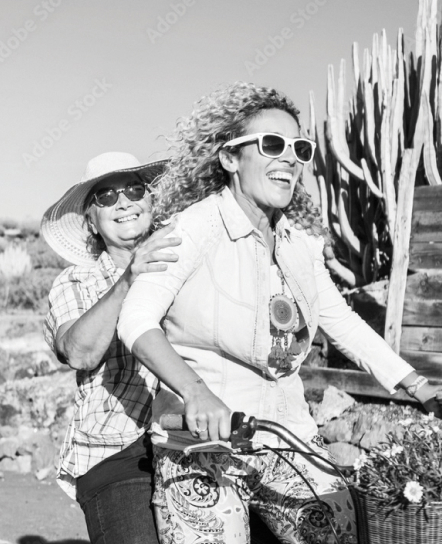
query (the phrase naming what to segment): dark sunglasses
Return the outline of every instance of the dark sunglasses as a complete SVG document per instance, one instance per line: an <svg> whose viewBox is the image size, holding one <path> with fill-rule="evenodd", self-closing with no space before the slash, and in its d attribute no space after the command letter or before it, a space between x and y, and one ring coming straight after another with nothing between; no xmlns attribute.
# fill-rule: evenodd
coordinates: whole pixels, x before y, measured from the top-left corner
<svg viewBox="0 0 442 544"><path fill-rule="evenodd" d="M142 200L149 189L147 184L140 181L141 182L136 182L126 185L126 187L117 189L111 188L101 188L94 193L93 198L96 205L100 207L109 207L114 205L117 203L120 193L123 193L126 198L131 201L138 201Z"/></svg>
<svg viewBox="0 0 442 544"><path fill-rule="evenodd" d="M258 140L258 151L264 156L270 158L280 158L286 151L287 147L291 147L297 161L303 164L309 163L313 159L316 143L306 138L288 138L279 134L269 133L256 133L239 137L225 143L223 147L234 147Z"/></svg>

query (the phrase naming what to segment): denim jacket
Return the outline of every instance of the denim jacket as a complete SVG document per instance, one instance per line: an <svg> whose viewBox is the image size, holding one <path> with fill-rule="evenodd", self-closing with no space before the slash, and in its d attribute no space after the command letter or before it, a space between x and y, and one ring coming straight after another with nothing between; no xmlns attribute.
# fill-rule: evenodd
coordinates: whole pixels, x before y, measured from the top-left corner
<svg viewBox="0 0 442 544"><path fill-rule="evenodd" d="M282 423L305 439L311 439L317 430L309 412L298 370L309 351L318 326L340 350L362 368L369 372L388 390L394 392L394 386L413 370L356 314L350 309L330 278L323 256L323 239L292 227L281 212L276 223L275 259L306 323L301 344L302 352L294 362L292 370L283 375L276 376L269 367L270 333L269 303L270 297L270 251L260 231L255 229L230 192L226 187L220 194L212 195L177 215L176 229L169 236L181 236L182 244L173 250L180 257L176 263L168 263L167 271L140 275L133 284L123 305L118 328L120 336L129 349L141 335L151 329L162 327L173 347L229 408ZM274 441L267 435L266 443Z"/></svg>

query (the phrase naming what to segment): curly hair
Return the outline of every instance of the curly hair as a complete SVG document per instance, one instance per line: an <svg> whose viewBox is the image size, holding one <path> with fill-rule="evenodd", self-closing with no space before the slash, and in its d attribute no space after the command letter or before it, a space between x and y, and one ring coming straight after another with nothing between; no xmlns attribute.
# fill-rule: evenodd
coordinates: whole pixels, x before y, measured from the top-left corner
<svg viewBox="0 0 442 544"><path fill-rule="evenodd" d="M229 140L244 135L250 121L264 110L275 109L285 111L293 117L300 127L299 112L289 98L273 88L259 87L251 83L237 82L214 91L207 96L203 96L195 105L190 117L179 119L173 135L168 139L172 156L167 170L153 189L153 215L154 229L162 221L213 194L221 192L229 182L228 173L222 168L218 155L220 148ZM319 210L315 207L301 180L297 184L291 202L283 211L292 223L296 223L309 232L328 236L321 223ZM234 149L230 152L240 152Z"/></svg>

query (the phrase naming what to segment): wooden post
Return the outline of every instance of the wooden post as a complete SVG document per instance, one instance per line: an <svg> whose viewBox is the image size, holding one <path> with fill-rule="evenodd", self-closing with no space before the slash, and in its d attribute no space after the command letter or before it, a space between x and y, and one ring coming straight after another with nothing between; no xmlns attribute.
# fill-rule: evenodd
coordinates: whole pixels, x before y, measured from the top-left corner
<svg viewBox="0 0 442 544"><path fill-rule="evenodd" d="M385 330L385 340L397 354L400 350L401 329L406 285L407 273L409 261L409 246L411 231L412 214L415 179L415 164L414 149L406 149L403 155L398 190L397 214L393 242L393 252L391 273L388 293Z"/></svg>

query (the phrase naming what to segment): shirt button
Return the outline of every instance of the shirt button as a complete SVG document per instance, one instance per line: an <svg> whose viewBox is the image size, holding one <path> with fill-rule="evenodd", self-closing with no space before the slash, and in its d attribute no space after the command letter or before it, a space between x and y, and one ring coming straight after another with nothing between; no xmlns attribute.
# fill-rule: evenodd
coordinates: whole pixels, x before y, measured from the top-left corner
<svg viewBox="0 0 442 544"><path fill-rule="evenodd" d="M290 273L288 272L286 272L285 275L286 277L290 277Z"/></svg>
<svg viewBox="0 0 442 544"><path fill-rule="evenodd" d="M278 407L278 412L283 412L283 407L281 406Z"/></svg>
<svg viewBox="0 0 442 544"><path fill-rule="evenodd" d="M270 384L271 387L275 387L276 386L276 382L272 381Z"/></svg>
<svg viewBox="0 0 442 544"><path fill-rule="evenodd" d="M306 324L308 324L308 327L312 327L313 323L312 325L312 321L310 321Z"/></svg>
<svg viewBox="0 0 442 544"><path fill-rule="evenodd" d="M298 301L302 301L302 297L303 296L299 295L296 297Z"/></svg>

